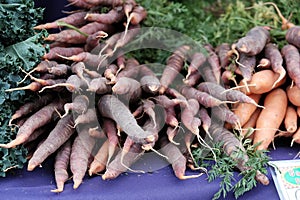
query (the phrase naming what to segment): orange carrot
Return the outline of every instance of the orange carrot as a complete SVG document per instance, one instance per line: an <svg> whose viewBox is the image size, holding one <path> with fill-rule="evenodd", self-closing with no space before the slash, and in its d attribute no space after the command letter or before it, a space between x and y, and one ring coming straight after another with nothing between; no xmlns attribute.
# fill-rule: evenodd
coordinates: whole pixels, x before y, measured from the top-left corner
<svg viewBox="0 0 300 200"><path fill-rule="evenodd" d="M293 134L292 139L290 146L292 147L295 142L299 144L300 144L300 127L298 127L297 131Z"/></svg>
<svg viewBox="0 0 300 200"><path fill-rule="evenodd" d="M288 102L287 96L285 91L280 88L276 88L267 94L266 99L265 97L264 103L265 109L262 110L257 120L256 124L256 128L254 136L253 143L256 144L261 143L257 146L257 150L266 150L271 143L274 139L275 134L283 121L285 116Z"/></svg>
<svg viewBox="0 0 300 200"><path fill-rule="evenodd" d="M237 107L233 109L234 114L239 118L240 125L243 126L249 120L256 109L258 107L253 104L243 103L238 103ZM261 95L259 94L249 94L251 95L247 95L251 98L257 103L258 103L261 97Z"/></svg>
<svg viewBox="0 0 300 200"><path fill-rule="evenodd" d="M108 158L108 150L109 142L107 139L101 146L100 148L94 157L94 158L91 164L90 165L89 170L88 172L90 176L93 176L91 175L96 174L105 170L107 164Z"/></svg>
<svg viewBox="0 0 300 200"><path fill-rule="evenodd" d="M246 88L241 88L241 91L247 94L251 93L258 94L263 94L268 92L272 90L272 88L274 88L278 87L284 83L285 83L286 77L284 78L279 82L275 85L274 84L280 75L276 73L275 73L271 70L267 69L265 70L259 71L253 74L252 78L248 83L249 88L249 92L246 91ZM241 81L240 85L244 86L246 85L242 82Z"/></svg>
<svg viewBox="0 0 300 200"><path fill-rule="evenodd" d="M300 88L294 85L295 86L288 86L286 90L288 98L291 103L296 106L300 106Z"/></svg>
<svg viewBox="0 0 300 200"><path fill-rule="evenodd" d="M294 133L297 129L298 128L297 124L298 116L296 110L293 106L288 106L287 109L286 114L284 120L284 124L287 132L290 133Z"/></svg>
<svg viewBox="0 0 300 200"><path fill-rule="evenodd" d="M240 132L241 135L245 137L246 136L251 139L253 139L253 133L251 134L248 133L248 131L254 130L255 126L256 126L256 122L258 118L261 111L261 108L256 108L256 109L252 114L247 122L246 121L242 127L242 130Z"/></svg>

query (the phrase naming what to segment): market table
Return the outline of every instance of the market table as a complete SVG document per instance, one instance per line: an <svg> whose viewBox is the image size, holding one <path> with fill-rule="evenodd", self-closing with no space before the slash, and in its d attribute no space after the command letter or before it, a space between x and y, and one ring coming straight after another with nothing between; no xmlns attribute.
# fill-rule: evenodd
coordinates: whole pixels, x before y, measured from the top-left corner
<svg viewBox="0 0 300 200"><path fill-rule="evenodd" d="M115 200L124 198L129 199L163 199L167 200L196 199L211 199L214 193L219 189L219 180L208 183L205 175L195 179L186 180L182 181L177 179L174 175L170 165L161 169L156 170L151 173L124 173L116 179L103 181L100 176L96 176L90 177L86 176L82 184L77 190L72 189L73 184L72 180L68 180L62 193L58 194L52 193L49 191L56 188L53 170L53 159L49 159L44 163L42 168L36 168L33 172L29 172L25 169L16 171L5 178L1 178L0 183L0 189L1 199L73 199L106 199ZM270 184L266 186L259 184L253 189L242 196L241 200L249 199L253 200L258 199L270 199L275 200L279 199L270 171L272 167L268 167L268 176L270 180ZM271 150L269 154L272 160L284 160L293 159L300 150L300 145L295 145L291 148L286 143L277 145L276 150ZM233 194L229 193L226 199L235 199ZM196 172L186 171L190 174ZM139 163L137 163L136 168L139 168ZM158 159L156 162L160 162Z"/></svg>

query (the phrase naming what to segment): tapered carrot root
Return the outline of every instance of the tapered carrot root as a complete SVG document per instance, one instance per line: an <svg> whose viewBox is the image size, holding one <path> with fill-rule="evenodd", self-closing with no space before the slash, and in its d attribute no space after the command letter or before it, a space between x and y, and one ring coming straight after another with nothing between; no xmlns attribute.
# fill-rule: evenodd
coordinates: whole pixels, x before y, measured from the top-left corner
<svg viewBox="0 0 300 200"><path fill-rule="evenodd" d="M103 120L103 128L105 132L109 142L108 149L108 153L107 164L108 164L115 153L118 147L119 142L118 135L117 136L118 132L115 122L113 120L106 118L104 119Z"/></svg>
<svg viewBox="0 0 300 200"><path fill-rule="evenodd" d="M276 84L280 82L286 75L286 71L284 67L283 66L283 59L279 50L278 47L271 43L268 43L265 47L264 52L265 56L270 60L271 64L271 66L274 72L278 73L279 75L278 79L275 81L272 87L273 88L274 88Z"/></svg>
<svg viewBox="0 0 300 200"><path fill-rule="evenodd" d="M93 148L95 144L95 140L94 138L89 136L87 127L83 127L78 133L78 135L75 139L72 146L72 149L70 157L70 168L72 172L73 176L73 183L74 181L73 188L77 189L80 185L87 170L88 166L89 159L91 155Z"/></svg>
<svg viewBox="0 0 300 200"><path fill-rule="evenodd" d="M242 129L240 132L240 136L241 135L245 137L253 139L254 135L253 134L254 129L255 131L256 122L258 118L261 111L261 109L259 108L255 108L257 109L253 112L248 121L243 124Z"/></svg>
<svg viewBox="0 0 300 200"><path fill-rule="evenodd" d="M116 6L118 7L115 7L108 12L106 13L87 13L84 17L85 20L89 21L93 21L105 24L112 24L117 23L124 19L125 15L123 8L120 6Z"/></svg>
<svg viewBox="0 0 300 200"><path fill-rule="evenodd" d="M199 127L201 124L201 120L196 116L200 107L200 106L197 100L195 99L189 99L188 101L188 105L182 110L181 115L181 120L182 122L186 127L189 130L194 134L197 135L199 135Z"/></svg>
<svg viewBox="0 0 300 200"><path fill-rule="evenodd" d="M43 88L42 84L41 84L37 82L33 82L29 84L29 85L21 87L15 88L13 88L5 90L6 92L10 92L20 90L29 90L34 92L38 91Z"/></svg>
<svg viewBox="0 0 300 200"><path fill-rule="evenodd" d="M119 151L115 158L112 161L107 167L105 172L102 176L102 179L105 180L113 179L118 177L121 173L126 172L133 163L137 161L142 154L144 150L142 149L140 144L134 143L131 147L129 151L124 156L122 161L122 151Z"/></svg>
<svg viewBox="0 0 300 200"><path fill-rule="evenodd" d="M64 184L67 180L69 178L68 171L67 172L70 158L71 150L71 142L69 139L65 144L61 146L61 147L57 153L54 164L55 179L57 187L58 188L50 191L55 193L62 192L64 188Z"/></svg>
<svg viewBox="0 0 300 200"><path fill-rule="evenodd" d="M180 91L184 96L188 98L188 99L193 98L198 100L200 104L206 107L211 107L218 106L222 104L228 103L230 101L222 101L212 96L207 93L203 92L200 91L195 88L187 86L182 86L184 87L181 87Z"/></svg>
<svg viewBox="0 0 300 200"><path fill-rule="evenodd" d="M87 36L96 32L100 30L105 32L110 33L112 32L112 27L109 25L96 22L91 22L79 28L79 30L81 32L76 31L78 30L68 29L61 31L58 33L49 34L48 37L45 38L46 41L52 41L68 43L75 44L83 44L86 42Z"/></svg>
<svg viewBox="0 0 300 200"><path fill-rule="evenodd" d="M95 109L94 108L90 108L88 109L87 110L87 111L83 113L76 117L75 121L73 122L75 122L74 127L78 125L79 124L86 124L94 122L97 122L97 114Z"/></svg>
<svg viewBox="0 0 300 200"><path fill-rule="evenodd" d="M272 141L273 141L276 131L279 127L283 121L286 113L287 105L288 102L286 93L283 89L277 88L268 93L264 101L264 103L265 109L262 110L259 117L258 118L256 124L256 129L253 141L254 144L259 144L257 147L258 150L266 150ZM280 102L281 106L278 106L278 102Z"/></svg>
<svg viewBox="0 0 300 200"><path fill-rule="evenodd" d="M288 44L281 49L281 52L285 61L286 65L286 67L289 77L294 81L296 86L299 88L300 88L300 55L298 50L295 46Z"/></svg>
<svg viewBox="0 0 300 200"><path fill-rule="evenodd" d="M167 66L166 66L160 79L161 86L160 93L161 94L163 94L165 91L176 77L180 72L183 68L184 60L186 59L186 55L190 48L189 46L182 46L175 50L175 52L168 58L167 62Z"/></svg>
<svg viewBox="0 0 300 200"><path fill-rule="evenodd" d="M32 157L29 161L28 164L27 170L30 171L34 170L34 168L42 163L47 157L53 153L63 144L67 141L74 132L75 130L72 128L73 124L73 119L71 115L69 115L64 118L60 119L53 130L51 131L45 141L37 148Z"/></svg>
<svg viewBox="0 0 300 200"><path fill-rule="evenodd" d="M253 104L243 103L239 103L236 108L234 108L233 112L239 119L240 125L243 126L250 118L255 111L257 107ZM252 94L247 96L252 99L257 103L258 103L262 95L258 94Z"/></svg>
<svg viewBox="0 0 300 200"><path fill-rule="evenodd" d="M212 110L212 117L213 115L215 119L218 119L224 122L227 122L234 126L234 127L241 128L240 121L237 115L233 112L225 105L219 105L221 106L213 107Z"/></svg>
<svg viewBox="0 0 300 200"><path fill-rule="evenodd" d="M187 70L186 80L187 79L189 79L191 75L195 73L199 70L200 66L204 64L206 60L206 58L204 54L200 52L196 52L196 54L195 52L191 58L191 61L189 66Z"/></svg>
<svg viewBox="0 0 300 200"><path fill-rule="evenodd" d="M209 128L211 124L211 118L208 113L207 111L208 110L202 107L199 110L198 114L201 121L202 122L201 125L204 130L209 137L211 137L208 130L209 130Z"/></svg>
<svg viewBox="0 0 300 200"><path fill-rule="evenodd" d="M203 46L207 51L209 54L207 60L207 61L210 66L212 72L216 81L216 83L220 83L221 72L221 68L219 58L217 54L215 53L213 47L209 44L207 44Z"/></svg>
<svg viewBox="0 0 300 200"><path fill-rule="evenodd" d="M256 66L256 56L250 56L244 53L240 53L238 62L236 63L240 66L238 68L241 73L243 80L242 81L246 83L252 79L252 76L254 72L254 70Z"/></svg>
<svg viewBox="0 0 300 200"><path fill-rule="evenodd" d="M41 58L48 60L54 60L61 59L61 56L67 57L78 54L84 51L83 48L79 47L53 47L55 48L51 48L49 52L42 56L44 57Z"/></svg>
<svg viewBox="0 0 300 200"><path fill-rule="evenodd" d="M220 62L221 69L222 68L224 68L228 66L230 62L231 57L233 54L232 50L231 52L231 48L229 44L230 43L224 43L220 44L220 45L216 47L216 52L219 58Z"/></svg>
<svg viewBox="0 0 300 200"><path fill-rule="evenodd" d="M67 116L69 112L69 111L73 110L72 111L79 114L82 114L87 111L89 103L89 98L85 95L79 95L74 98L74 100L70 103L66 103L64 106L65 114L62 116L61 117Z"/></svg>
<svg viewBox="0 0 300 200"><path fill-rule="evenodd" d="M107 139L102 145L95 156L94 155L94 159L90 165L89 170L88 172L91 177L94 174L96 174L105 170L106 166L106 165L108 162L109 141Z"/></svg>
<svg viewBox="0 0 300 200"><path fill-rule="evenodd" d="M98 108L102 116L105 117L112 119L116 122L127 135L137 142L141 143L145 142L145 141L148 136L148 134L138 125L136 120L129 109L118 99L115 96L111 95L105 95L100 98L100 99L98 103ZM119 113L121 112L122 114Z"/></svg>
<svg viewBox="0 0 300 200"><path fill-rule="evenodd" d="M167 161L171 164L175 175L178 179L183 180L200 177L203 173L197 174L199 175L185 175L186 167L186 163L187 161L185 157L182 153L177 146L169 142L168 142L166 138L160 138L160 140L159 142L161 147L161 151L168 159Z"/></svg>
<svg viewBox="0 0 300 200"><path fill-rule="evenodd" d="M227 101L233 101L252 104L256 106L260 107L253 99L249 97L245 94L240 91L236 90L226 90L220 85L215 83L209 82L201 82L197 87L197 89L203 92L205 92L223 101L229 100Z"/></svg>
<svg viewBox="0 0 300 200"><path fill-rule="evenodd" d="M107 84L107 79L104 77L98 77L100 78L95 78L90 81L87 91L94 92L97 94L103 94L108 93L112 91L112 87L111 86Z"/></svg>
<svg viewBox="0 0 300 200"><path fill-rule="evenodd" d="M157 93L159 89L160 85L160 81L159 80L155 74L150 68L145 65L141 65L139 68L139 73L140 81L139 81L143 90L149 93Z"/></svg>
<svg viewBox="0 0 300 200"><path fill-rule="evenodd" d="M9 122L9 126L10 126L13 120L20 118L29 114L33 112L35 112L42 107L49 103L54 97L51 93L47 93L47 94L41 96L30 102L28 102L23 105L16 111L15 112L12 116Z"/></svg>
<svg viewBox="0 0 300 200"><path fill-rule="evenodd" d="M63 100L59 101L57 100L45 106L41 109L28 118L20 128L18 131L16 138L7 144L0 144L0 147L5 148L12 148L25 142L34 131L40 127L44 126L46 124L50 123L53 119L53 113L54 115L56 109L61 110L63 106L64 102Z"/></svg>
<svg viewBox="0 0 300 200"><path fill-rule="evenodd" d="M249 87L249 92L242 88L239 90L247 94L252 94L250 93L259 94L263 94L269 92L273 89L282 85L286 81L286 77L284 78L279 82L275 85L274 84L280 75L276 73L273 72L273 70L266 69L266 70L259 71L253 74L251 81L250 81L247 83ZM245 83L241 82L240 84L241 86L245 86Z"/></svg>
<svg viewBox="0 0 300 200"><path fill-rule="evenodd" d="M290 146L292 147L294 143L300 144L300 127L298 127L297 131L293 134L292 139Z"/></svg>
<svg viewBox="0 0 300 200"><path fill-rule="evenodd" d="M286 31L286 35L285 37L288 43L289 43L297 47L298 48L300 48L300 39L299 35L300 31L300 27L299 26L296 26L289 28L287 32Z"/></svg>
<svg viewBox="0 0 300 200"><path fill-rule="evenodd" d="M135 101L139 99L141 97L142 91L140 83L136 80L131 78L123 77L122 77L118 79L118 80L112 88L112 92L115 94L119 95L127 101Z"/></svg>
<svg viewBox="0 0 300 200"><path fill-rule="evenodd" d="M65 17L58 19L53 22L50 22L45 24L41 24L37 26L36 26L33 28L39 30L44 29L53 29L58 28L60 27L59 22L63 22L74 26L81 26L85 24L86 22L84 18L87 12L83 11L79 12L76 12Z"/></svg>
<svg viewBox="0 0 300 200"><path fill-rule="evenodd" d="M293 133L297 130L298 126L297 124L298 116L296 111L294 107L292 106L288 106L286 112L284 119L284 124L287 132L292 134Z"/></svg>

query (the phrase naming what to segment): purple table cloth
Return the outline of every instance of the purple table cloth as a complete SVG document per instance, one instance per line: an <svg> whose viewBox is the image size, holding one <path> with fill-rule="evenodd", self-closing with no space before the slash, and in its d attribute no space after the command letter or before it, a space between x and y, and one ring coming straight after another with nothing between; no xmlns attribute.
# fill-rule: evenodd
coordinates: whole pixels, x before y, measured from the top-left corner
<svg viewBox="0 0 300 200"><path fill-rule="evenodd" d="M161 169L156 170L151 173L124 173L116 179L103 181L100 176L85 177L83 182L78 189L73 190L73 180L68 180L62 193L58 194L49 191L56 188L53 169L53 159L51 158L46 160L42 168L37 168L31 172L26 171L26 167L22 170L17 170L14 174L10 174L5 178L0 178L0 189L1 199L73 199L96 199L103 200L105 199L116 200L124 198L129 199L163 199L167 200L196 199L211 199L213 195L219 188L219 180L208 183L205 175L195 179L191 179L182 181L177 179L174 175L170 165ZM239 199L243 200L248 199L270 199L275 200L279 199L275 186L270 173L270 168L268 168L268 176L270 180L270 184L266 186L259 184L252 190L246 193ZM292 148L285 146L279 146L277 149L270 152L270 157L274 160L285 160L294 158L300 149L298 144ZM233 194L229 193L226 199L235 199ZM188 175L196 172L187 171ZM138 168L138 164L135 166Z"/></svg>

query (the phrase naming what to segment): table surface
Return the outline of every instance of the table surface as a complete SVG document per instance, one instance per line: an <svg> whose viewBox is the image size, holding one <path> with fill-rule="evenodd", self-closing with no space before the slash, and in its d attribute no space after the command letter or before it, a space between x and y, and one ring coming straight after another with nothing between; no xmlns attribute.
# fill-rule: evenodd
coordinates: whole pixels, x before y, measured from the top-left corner
<svg viewBox="0 0 300 200"><path fill-rule="evenodd" d="M170 165L161 169L156 170L151 173L125 173L113 180L109 180L103 181L100 176L85 177L83 182L78 189L74 190L72 179L66 182L64 191L58 195L49 191L56 188L53 169L53 159L47 159L41 168L37 168L31 172L26 171L25 167L21 170L17 170L5 177L0 179L0 189L1 199L80 199L106 199L115 200L123 198L130 199L170 199L174 200L178 199L211 199L213 195L219 188L219 180L208 183L206 175L200 177L195 179L183 180L178 180L174 175ZM270 184L266 186L259 184L253 189L243 195L240 199L270 199L275 200L279 199L270 171L270 167L268 167L268 176L270 180ZM269 154L272 160L284 160L293 159L300 150L300 145L292 147L286 146L279 146L275 150L271 150ZM226 199L235 199L232 193L229 193ZM196 173L188 171L186 173Z"/></svg>

